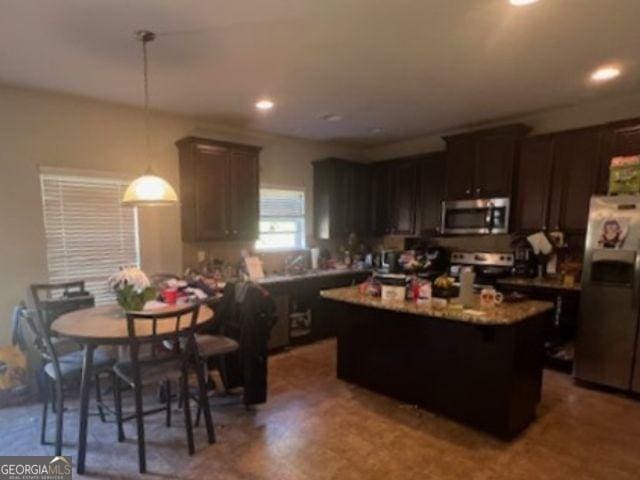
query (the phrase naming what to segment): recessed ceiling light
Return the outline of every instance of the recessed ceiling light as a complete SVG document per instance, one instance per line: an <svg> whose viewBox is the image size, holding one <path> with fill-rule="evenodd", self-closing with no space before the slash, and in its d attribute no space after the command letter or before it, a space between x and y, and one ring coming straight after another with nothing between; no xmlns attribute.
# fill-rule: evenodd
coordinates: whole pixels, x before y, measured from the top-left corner
<svg viewBox="0 0 640 480"><path fill-rule="evenodd" d="M266 111L272 109L275 105L273 101L265 99L264 99L257 102L256 101L255 107L260 110Z"/></svg>
<svg viewBox="0 0 640 480"><path fill-rule="evenodd" d="M327 113L328 114L323 114L318 116L318 118L329 122L337 122L342 120L343 116L337 114Z"/></svg>
<svg viewBox="0 0 640 480"><path fill-rule="evenodd" d="M514 6L524 6L532 4L537 2L540 0L509 0L510 4Z"/></svg>
<svg viewBox="0 0 640 480"><path fill-rule="evenodd" d="M375 127L371 129L370 132L374 134L381 133L382 131L383 130L379 127Z"/></svg>
<svg viewBox="0 0 640 480"><path fill-rule="evenodd" d="M614 79L620 75L621 71L619 67L615 66L604 66L599 68L592 73L590 77L592 81L597 82L603 82Z"/></svg>

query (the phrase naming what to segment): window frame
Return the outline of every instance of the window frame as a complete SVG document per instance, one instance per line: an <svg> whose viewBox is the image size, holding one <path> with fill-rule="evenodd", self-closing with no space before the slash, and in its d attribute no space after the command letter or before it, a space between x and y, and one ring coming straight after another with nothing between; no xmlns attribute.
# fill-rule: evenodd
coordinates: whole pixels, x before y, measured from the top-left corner
<svg viewBox="0 0 640 480"><path fill-rule="evenodd" d="M303 251L307 249L306 242L306 213L307 209L306 204L307 199L306 194L306 189L301 187L295 187L279 185L264 184L259 186L259 201L262 199L262 190L277 190L301 194L302 198L302 214L294 216L263 216L261 211L259 211L258 226L258 237L255 242L254 247L257 252L276 252ZM298 227L294 232L272 232L275 233L291 233L295 234L297 238L294 246L270 247L259 245L261 235L264 233L269 236L269 232L261 232L260 223L268 221L293 221L297 223Z"/></svg>

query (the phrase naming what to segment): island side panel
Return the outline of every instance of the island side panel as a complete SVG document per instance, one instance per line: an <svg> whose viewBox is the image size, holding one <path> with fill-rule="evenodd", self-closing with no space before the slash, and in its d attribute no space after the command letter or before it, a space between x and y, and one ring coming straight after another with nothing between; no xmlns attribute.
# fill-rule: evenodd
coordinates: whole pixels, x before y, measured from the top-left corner
<svg viewBox="0 0 640 480"><path fill-rule="evenodd" d="M543 340L544 314L510 325L479 325L377 309L327 300L331 304L338 323L338 343L337 374L339 378L406 402L419 405L504 438L511 438L527 426L535 416L535 408L540 399L543 362Z"/></svg>

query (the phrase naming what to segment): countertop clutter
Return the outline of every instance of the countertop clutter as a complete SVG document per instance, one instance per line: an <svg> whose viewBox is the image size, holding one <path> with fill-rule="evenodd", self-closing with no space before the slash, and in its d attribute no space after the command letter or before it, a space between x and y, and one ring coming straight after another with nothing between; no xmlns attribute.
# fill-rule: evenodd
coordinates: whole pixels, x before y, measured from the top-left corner
<svg viewBox="0 0 640 480"><path fill-rule="evenodd" d="M479 296L476 296L477 307L470 309L463 309L449 305L444 308L436 308L429 302L421 303L409 300L389 301L361 293L358 287L345 287L321 291L321 296L326 299L385 310L424 316L440 318L461 322L485 325L512 325L550 310L554 308L553 303L544 301L530 300L512 304L506 303L490 308L482 309L479 304Z"/></svg>

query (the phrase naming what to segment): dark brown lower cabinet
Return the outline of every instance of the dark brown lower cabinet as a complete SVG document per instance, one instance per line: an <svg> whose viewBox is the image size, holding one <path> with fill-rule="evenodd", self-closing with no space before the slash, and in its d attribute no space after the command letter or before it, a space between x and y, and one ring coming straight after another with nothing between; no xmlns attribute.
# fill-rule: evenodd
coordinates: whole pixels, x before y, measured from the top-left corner
<svg viewBox="0 0 640 480"><path fill-rule="evenodd" d="M325 299L327 303L333 304L338 325L337 358L337 374L338 378L412 405L417 405L506 439L513 439L534 420L541 395L543 364L543 333L548 313L532 317L511 325L479 325L387 310L361 305L352 305Z"/></svg>
<svg viewBox="0 0 640 480"><path fill-rule="evenodd" d="M280 281L269 281L261 284L271 294L276 302L278 321L272 332L269 346L274 350L288 346L294 342L299 345L335 336L337 331L336 316L334 310L325 302L321 302L320 291L326 289L348 286L361 283L370 275L370 271L350 271L332 275L322 275L288 279L284 278ZM289 314L297 312L307 312L311 312L311 330L309 334L300 338L293 339L289 333L290 329L290 321Z"/></svg>
<svg viewBox="0 0 640 480"><path fill-rule="evenodd" d="M517 292L523 294L532 299L552 302L555 307L552 314L547 317L544 330L545 344L545 362L547 366L570 373L573 367L573 346L576 336L580 298L580 291L576 290L549 288L537 286L525 286L502 283L498 287L501 292Z"/></svg>

